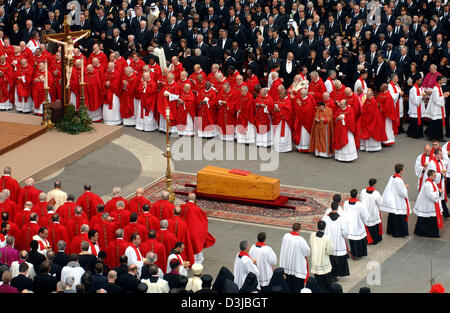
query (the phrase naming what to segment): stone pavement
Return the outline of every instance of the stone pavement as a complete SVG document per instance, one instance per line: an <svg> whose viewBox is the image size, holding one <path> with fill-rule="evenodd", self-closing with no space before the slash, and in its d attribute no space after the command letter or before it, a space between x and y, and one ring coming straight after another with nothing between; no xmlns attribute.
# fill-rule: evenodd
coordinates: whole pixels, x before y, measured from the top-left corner
<svg viewBox="0 0 450 313"><path fill-rule="evenodd" d="M176 171L195 173L206 165L215 165L228 168L240 168L267 176L280 178L282 184L348 193L351 188L365 188L369 178L374 177L378 179L377 189L382 192L393 170L394 164L400 162L406 165L404 179L411 187L409 191L410 200L414 201L417 195L416 186L417 182L414 172L414 163L417 155L421 153L426 140L415 140L400 134L395 145L375 153L359 152L357 162L343 163L330 159L317 158L311 155L294 152L279 155L279 167L275 171L267 172L260 171L261 160L208 160L181 160L172 162ZM84 157L42 181L37 183L37 187L47 191L51 189L54 181L60 179L63 183L63 189L71 191L77 196L81 195L83 183L90 183L94 191L107 200L111 197L111 191L114 186L123 186L123 196L132 194L136 188L144 186L159 178L165 174L166 164L161 152L165 147L165 135L158 132L145 133L126 127L123 136ZM366 277L369 272L367 266L370 261L375 261L381 264L381 286L371 286L374 292L426 292L429 285L429 256L433 254L434 275L437 281L450 288L449 272L445 266L450 250L449 239L450 233L445 222L441 239L435 240L419 238L412 235L407 238L395 239L385 235L382 242L375 246L369 246L369 256L357 261L349 260L351 276L340 279L345 292L357 292L361 286L367 285ZM205 251L205 271L215 277L222 265L232 269L239 242L245 239L251 243L255 243L257 233L264 230L267 234L268 243L279 256L282 235L290 230L263 225L250 224L214 219L210 219L210 232L217 238L216 245ZM411 235L415 223L415 215L409 221ZM207 151L203 157L211 158L213 151ZM308 241L309 233L302 233ZM197 147L191 154L200 152ZM173 143L180 138L172 138ZM194 139L182 139L187 142ZM383 214L383 221L387 220Z"/></svg>

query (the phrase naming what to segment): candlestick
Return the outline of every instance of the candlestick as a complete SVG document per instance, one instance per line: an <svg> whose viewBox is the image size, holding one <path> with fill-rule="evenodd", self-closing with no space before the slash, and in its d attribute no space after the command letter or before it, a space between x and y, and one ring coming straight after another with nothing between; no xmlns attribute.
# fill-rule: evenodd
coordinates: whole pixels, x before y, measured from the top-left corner
<svg viewBox="0 0 450 313"><path fill-rule="evenodd" d="M45 78L44 87L48 87L48 69L47 62L45 62Z"/></svg>
<svg viewBox="0 0 450 313"><path fill-rule="evenodd" d="M84 60L85 59L81 58L81 82L84 82Z"/></svg>

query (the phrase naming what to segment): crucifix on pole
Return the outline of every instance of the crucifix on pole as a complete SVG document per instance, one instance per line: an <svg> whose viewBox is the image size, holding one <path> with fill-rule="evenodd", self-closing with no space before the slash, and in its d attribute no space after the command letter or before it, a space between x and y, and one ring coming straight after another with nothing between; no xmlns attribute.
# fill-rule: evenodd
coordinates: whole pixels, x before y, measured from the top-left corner
<svg viewBox="0 0 450 313"><path fill-rule="evenodd" d="M63 32L56 34L44 35L44 40L48 40L57 43L61 45L61 56L62 60L61 65L61 101L65 109L70 103L70 78L72 71L73 65L73 54L74 44L79 40L85 37L90 35L90 30L85 30L70 32L70 24L69 22L70 16L66 15L64 19L63 28Z"/></svg>

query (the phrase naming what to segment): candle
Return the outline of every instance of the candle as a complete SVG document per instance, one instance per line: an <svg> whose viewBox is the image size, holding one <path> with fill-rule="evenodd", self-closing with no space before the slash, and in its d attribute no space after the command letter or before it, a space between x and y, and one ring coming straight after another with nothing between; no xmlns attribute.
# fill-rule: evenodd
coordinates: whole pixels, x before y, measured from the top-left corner
<svg viewBox="0 0 450 313"><path fill-rule="evenodd" d="M48 71L47 62L45 62L45 78L44 87L47 88L48 86Z"/></svg>
<svg viewBox="0 0 450 313"><path fill-rule="evenodd" d="M166 109L166 118L170 118L170 109L168 106Z"/></svg>
<svg viewBox="0 0 450 313"><path fill-rule="evenodd" d="M85 59L81 58L81 82L84 83L84 60Z"/></svg>

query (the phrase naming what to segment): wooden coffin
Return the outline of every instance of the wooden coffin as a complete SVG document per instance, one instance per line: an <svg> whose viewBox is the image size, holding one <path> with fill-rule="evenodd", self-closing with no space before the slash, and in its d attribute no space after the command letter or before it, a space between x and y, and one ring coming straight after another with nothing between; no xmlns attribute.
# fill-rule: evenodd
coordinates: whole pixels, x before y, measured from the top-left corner
<svg viewBox="0 0 450 313"><path fill-rule="evenodd" d="M252 174L244 175L230 173L229 169L212 166L208 166L197 172L197 192L202 193L216 195L249 199L269 200L269 201L277 199L280 195L280 180L259 175Z"/></svg>

